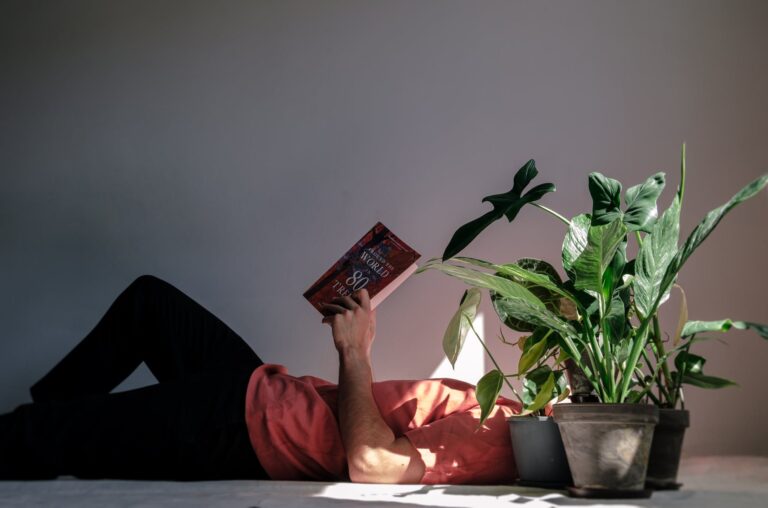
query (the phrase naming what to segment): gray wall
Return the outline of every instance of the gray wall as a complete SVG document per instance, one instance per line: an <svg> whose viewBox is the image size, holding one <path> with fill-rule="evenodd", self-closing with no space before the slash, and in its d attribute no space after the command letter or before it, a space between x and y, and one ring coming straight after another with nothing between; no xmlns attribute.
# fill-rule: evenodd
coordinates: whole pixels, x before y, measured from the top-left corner
<svg viewBox="0 0 768 508"><path fill-rule="evenodd" d="M439 255L456 227L488 209L481 197L510 189L513 172L528 158L535 157L546 181L557 182L559 191L544 201L568 216L589 209L586 174L599 169L631 185L660 169L669 173L665 207L676 184L680 143L689 142L689 182L682 225L686 235L705 212L727 200L739 187L768 169L768 65L768 4L762 1L592 2L413 1L131 2L0 1L0 405L6 409L28 400L27 387L90 330L114 296L137 275L151 272L174 283L223 318L267 360L286 364L293 373L335 377L335 360L329 330L301 296L302 291L369 227L379 219L428 257ZM691 319L739 318L767 322L765 255L768 192L732 212L686 267L680 281L687 291ZM709 372L736 379L742 387L715 392L690 389L686 397L694 415L685 453L768 453L765 377L768 344L747 333L732 332L727 343L701 344ZM375 363L377 378L427 377L441 361L440 338L463 288L460 283L429 272L413 278L380 308ZM504 262L531 255L557 261L564 228L539 210L526 209L514 226L496 223L465 253ZM499 324L486 306L486 332L505 366L516 365L517 352L494 343ZM145 372L131 386L149 380Z"/></svg>

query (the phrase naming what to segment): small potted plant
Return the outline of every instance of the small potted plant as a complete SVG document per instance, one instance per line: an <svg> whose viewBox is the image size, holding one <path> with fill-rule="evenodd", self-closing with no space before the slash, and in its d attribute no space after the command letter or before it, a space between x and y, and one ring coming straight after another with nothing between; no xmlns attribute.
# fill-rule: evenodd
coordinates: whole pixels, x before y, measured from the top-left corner
<svg viewBox="0 0 768 508"><path fill-rule="evenodd" d="M449 322L443 341L444 350L449 361L454 364L470 330L486 351L494 367L478 381L476 389L477 398L481 407L481 424L485 421L493 407L502 388L506 384L523 407L520 415L508 418L514 455L519 476L517 483L521 485L561 489L571 485L572 481L559 431L548 412L551 401L560 402L570 394L552 332L542 326L532 330L524 323L504 323L517 331L532 331L531 335L522 337L515 343L508 342L501 331L499 339L507 345L520 347L521 353L515 374L505 374L497 361L475 329L472 323L481 299L480 289L474 287L464 292L458 309ZM510 378L516 378L522 385L520 391L510 382ZM491 291L491 299L498 300L496 294Z"/></svg>
<svg viewBox="0 0 768 508"><path fill-rule="evenodd" d="M655 368L640 381L646 386L645 395L658 406L660 419L655 431L651 447L646 482L646 486L655 490L677 490L683 484L676 482L685 431L690 423L690 413L685 407L683 392L683 384L708 389L717 389L736 385L733 381L705 374L703 370L706 359L690 352L693 343L712 337L701 337L697 334L709 332L725 332L733 328L755 330L763 339L768 339L768 326L755 323L727 319L716 321L687 321L687 304L683 295L680 317L680 326L672 342L672 348L667 352L661 340L656 344L650 344L649 351L653 355ZM671 359L673 368L668 364Z"/></svg>
<svg viewBox="0 0 768 508"><path fill-rule="evenodd" d="M707 215L682 246L678 249L679 215L684 186L683 181L671 205L659 219L656 202L665 185L665 174L657 173L624 193L625 207L621 206L622 184L599 173L589 175L589 190L593 201L591 213L569 219L535 202L555 186L542 184L523 194L524 189L537 173L532 160L515 175L515 185L510 192L484 198L494 206L494 210L457 229L441 262L430 262L424 268L434 268L474 286L490 289L498 295L497 314L500 306L508 316L553 331L562 354L589 384L600 403L555 405L554 414L564 441L575 485L571 495L595 497L647 497L651 492L644 487L653 428L659 417L656 406L643 403L648 392L639 373L641 356L658 336L653 330L659 306L666 300L679 271L690 256L729 210L758 193L768 182L768 174L754 181L739 192L726 204ZM530 203L548 212L569 226L562 248L562 262L568 278L564 283L549 274L537 273L518 265L494 265L470 258L453 257L488 225L503 216L513 221L521 207ZM565 304L574 310L571 316L555 310L520 281L546 289L558 297L559 307ZM627 260L627 243L631 238L639 244L638 260Z"/></svg>

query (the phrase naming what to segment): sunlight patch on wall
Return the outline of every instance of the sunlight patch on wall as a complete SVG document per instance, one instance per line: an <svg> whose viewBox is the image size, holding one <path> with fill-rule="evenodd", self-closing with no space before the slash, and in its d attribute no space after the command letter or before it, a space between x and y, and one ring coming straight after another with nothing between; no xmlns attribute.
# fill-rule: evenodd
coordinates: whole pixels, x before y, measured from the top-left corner
<svg viewBox="0 0 768 508"><path fill-rule="evenodd" d="M431 375L430 378L452 378L474 384L486 373L485 360L485 353L483 348L474 333L470 330L467 336L462 350L459 355L454 370L447 358L443 357L441 362ZM473 323L475 329L485 341L484 318L482 313L478 313Z"/></svg>

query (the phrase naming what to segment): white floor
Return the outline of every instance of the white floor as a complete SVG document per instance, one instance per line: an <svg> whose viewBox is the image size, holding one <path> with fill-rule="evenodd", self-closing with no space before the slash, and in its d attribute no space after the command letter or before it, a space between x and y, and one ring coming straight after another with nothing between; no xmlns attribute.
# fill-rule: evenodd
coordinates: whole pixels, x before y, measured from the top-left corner
<svg viewBox="0 0 768 508"><path fill-rule="evenodd" d="M688 507L715 508L768 508L768 457L720 457L690 459L683 462L680 479L685 484L681 492L655 492L651 499L639 501L608 501L592 502L569 498L561 492L506 486L431 486L409 485L372 485L341 483L252 481L198 482L193 483L118 481L111 480L87 481L65 478L53 481L29 482L0 482L0 507L28 507L45 506L86 508L93 507L223 507L262 508L283 507L312 508L364 506L368 508L447 507L513 508L517 506L529 508L571 506Z"/></svg>

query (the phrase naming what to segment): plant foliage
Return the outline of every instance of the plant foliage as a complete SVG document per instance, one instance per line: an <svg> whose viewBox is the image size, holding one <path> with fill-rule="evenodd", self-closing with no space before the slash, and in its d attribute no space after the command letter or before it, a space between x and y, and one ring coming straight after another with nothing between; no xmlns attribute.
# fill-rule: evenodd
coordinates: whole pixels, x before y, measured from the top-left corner
<svg viewBox="0 0 768 508"><path fill-rule="evenodd" d="M656 173L639 184L628 188L622 197L622 183L596 172L589 175L588 186L592 202L591 213L577 215L568 221L555 212L535 204L568 223L562 248L562 264L568 279L562 280L556 269L544 261L528 258L507 264L496 264L474 258L456 256L487 226L504 215L511 223L525 204L534 203L555 187L551 184L541 184L524 193L538 172L532 159L516 173L511 191L485 198L495 209L457 229L440 259L431 259L419 271L436 269L471 286L449 324L443 344L451 364L455 362L479 304L479 289L487 289L499 319L512 330L532 333L521 339L522 354L514 374L506 376L491 354L495 368L478 382L477 395L485 420L505 382L521 400L527 413L539 411L552 400L562 400L568 393L561 363L570 358L586 375L600 401L607 403L636 402L650 396L657 404L676 407L683 383L704 388L721 388L735 383L703 373L705 359L690 352L691 345L701 339L695 335L705 332L724 332L732 328L753 330L768 340L768 326L744 321L687 321L687 307L681 310L680 324L672 349L665 351L658 320L658 308L667 300L681 268L730 210L759 193L768 183L768 173L750 183L721 206L708 213L679 247L680 219L685 183L685 150L683 146L680 185L669 206L659 218L657 202L666 184L664 173ZM637 241L637 259L627 260L628 241ZM522 395L509 383L510 376L522 379ZM651 391L657 386L658 396Z"/></svg>

